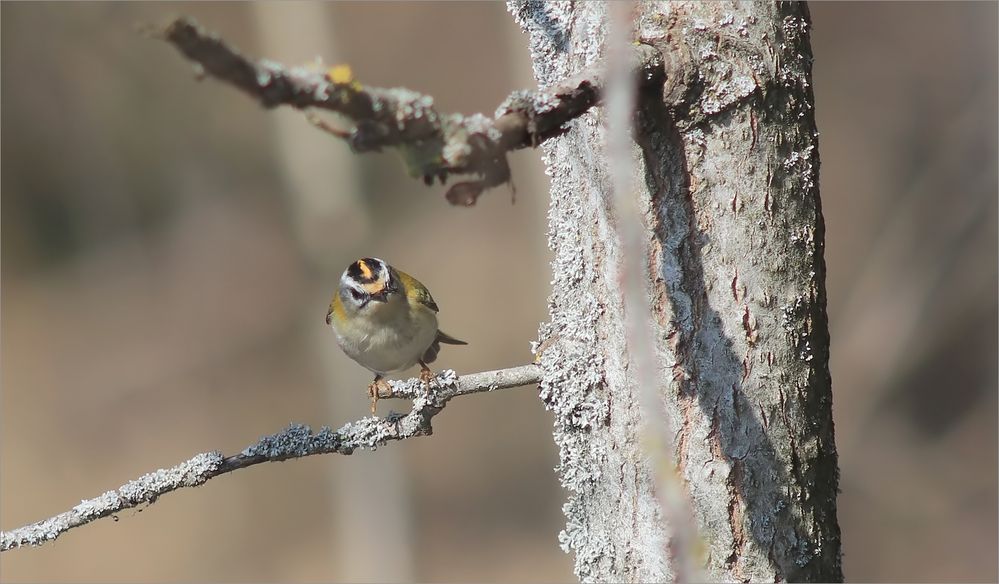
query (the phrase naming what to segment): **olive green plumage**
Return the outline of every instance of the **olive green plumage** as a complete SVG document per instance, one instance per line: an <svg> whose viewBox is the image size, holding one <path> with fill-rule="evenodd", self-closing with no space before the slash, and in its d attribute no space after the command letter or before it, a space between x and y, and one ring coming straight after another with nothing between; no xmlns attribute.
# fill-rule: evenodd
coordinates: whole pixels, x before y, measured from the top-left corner
<svg viewBox="0 0 999 584"><path fill-rule="evenodd" d="M349 266L341 277L338 290L330 304L326 320L336 334L339 346L351 358L374 373L376 378L369 387L373 413L379 394L387 385L382 378L384 374L401 372L417 364L421 365L421 377L428 386L432 375L427 365L436 360L441 344L462 345L466 343L439 330L437 320L438 306L425 286L413 277L376 258L362 258Z"/></svg>

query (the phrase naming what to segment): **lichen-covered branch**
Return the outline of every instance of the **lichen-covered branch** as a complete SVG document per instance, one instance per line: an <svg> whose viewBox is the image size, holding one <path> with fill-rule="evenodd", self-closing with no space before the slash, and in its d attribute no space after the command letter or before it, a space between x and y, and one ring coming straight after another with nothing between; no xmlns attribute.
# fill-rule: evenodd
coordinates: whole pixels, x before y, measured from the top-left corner
<svg viewBox="0 0 999 584"><path fill-rule="evenodd" d="M449 369L435 376L428 393L419 379L391 382L394 398L413 399L413 406L408 414L383 417L368 417L347 424L335 431L326 426L315 433L307 426L294 424L276 434L264 437L238 454L226 456L216 451L203 453L173 467L152 472L92 499L85 500L68 511L29 525L0 533L0 552L23 546L36 546L54 540L68 530L140 505L152 503L161 496L181 488L198 486L215 477L240 469L266 462L275 462L321 454L351 454L358 449L374 449L389 442L432 434L431 420L456 396L538 384L541 368L532 364L506 369L471 374L459 377Z"/></svg>
<svg viewBox="0 0 999 584"><path fill-rule="evenodd" d="M253 61L192 21L181 16L152 34L165 40L198 65L200 73L231 84L258 100L265 108L287 105L300 109L312 108L334 112L350 119L354 126L349 130L340 130L318 121L314 123L345 139L356 152L374 151L390 145L400 148L410 172L430 183L436 178L443 184L452 175L473 175L474 179L453 184L446 194L451 204L472 205L485 189L510 181L510 171L506 156L509 151L534 146L566 131L566 123L578 117L599 102L603 85L603 70L598 66L541 91L515 91L500 105L493 117L477 114L442 114L435 109L432 97L402 88L383 89L361 85L346 66L327 68L315 65L289 67L269 60ZM659 52L642 44L634 47L634 66L640 85L660 81L663 64Z"/></svg>

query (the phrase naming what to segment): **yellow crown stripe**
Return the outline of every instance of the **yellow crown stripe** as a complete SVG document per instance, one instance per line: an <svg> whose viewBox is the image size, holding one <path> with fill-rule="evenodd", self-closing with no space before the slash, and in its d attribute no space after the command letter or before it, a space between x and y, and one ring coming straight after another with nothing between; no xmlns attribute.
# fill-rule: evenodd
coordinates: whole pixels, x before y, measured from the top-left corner
<svg viewBox="0 0 999 584"><path fill-rule="evenodd" d="M358 266L360 269L364 280L370 280L374 278L373 272L366 262L363 259L358 261Z"/></svg>
<svg viewBox="0 0 999 584"><path fill-rule="evenodd" d="M377 294L383 291L385 287L384 282L377 281L366 284L362 284L362 288L369 294Z"/></svg>

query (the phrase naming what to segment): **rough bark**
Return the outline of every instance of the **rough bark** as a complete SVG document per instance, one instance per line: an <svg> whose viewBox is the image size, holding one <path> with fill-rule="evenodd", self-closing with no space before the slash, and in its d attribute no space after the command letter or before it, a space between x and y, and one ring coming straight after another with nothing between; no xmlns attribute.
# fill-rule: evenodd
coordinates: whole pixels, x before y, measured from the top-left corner
<svg viewBox="0 0 999 584"><path fill-rule="evenodd" d="M675 431L675 456L703 544L704 576L712 580L841 580L840 537L836 516L837 466L832 423L825 288L824 233L818 190L818 156L811 84L810 21L805 4L695 3L656 2L636 6L636 38L662 52L667 77L661 91L640 93L634 132L645 221L651 245L649 295L653 308L664 411ZM651 468L640 444L638 392L630 373L619 281L620 248L611 205L603 110L598 107L572 123L571 131L543 144L552 185L549 244L554 253L551 321L540 330L543 399L554 414L560 478L570 497L564 507L568 525L559 536L564 549L575 553L575 571L582 581L665 581L675 576L666 550L671 536L656 500ZM542 88L554 85L603 58L607 16L605 3L561 3L527 0L509 5L519 23L529 33L535 74Z"/></svg>

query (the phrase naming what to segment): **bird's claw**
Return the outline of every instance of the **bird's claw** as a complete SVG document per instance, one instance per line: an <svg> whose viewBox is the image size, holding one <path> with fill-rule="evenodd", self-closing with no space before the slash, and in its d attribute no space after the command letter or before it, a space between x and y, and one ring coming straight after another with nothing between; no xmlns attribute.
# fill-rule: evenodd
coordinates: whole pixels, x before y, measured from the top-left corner
<svg viewBox="0 0 999 584"><path fill-rule="evenodd" d="M425 363L421 363L421 371L419 377L423 384L426 393L429 394L431 382L434 377L433 373Z"/></svg>
<svg viewBox="0 0 999 584"><path fill-rule="evenodd" d="M376 407L377 403L380 398L389 398L393 396L393 392L391 386L387 381L380 377L377 377L368 387L368 393L371 400L371 411L372 415L376 415Z"/></svg>

